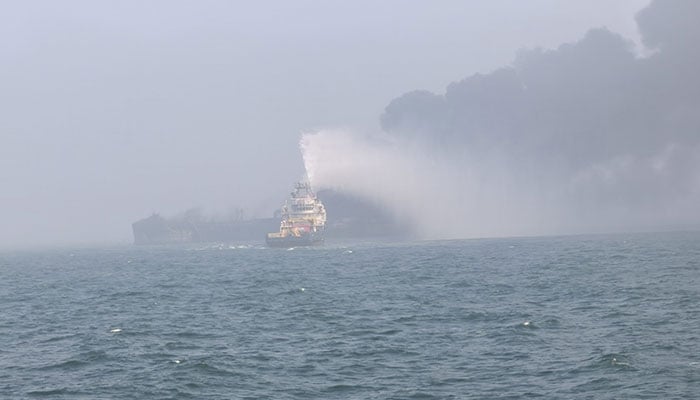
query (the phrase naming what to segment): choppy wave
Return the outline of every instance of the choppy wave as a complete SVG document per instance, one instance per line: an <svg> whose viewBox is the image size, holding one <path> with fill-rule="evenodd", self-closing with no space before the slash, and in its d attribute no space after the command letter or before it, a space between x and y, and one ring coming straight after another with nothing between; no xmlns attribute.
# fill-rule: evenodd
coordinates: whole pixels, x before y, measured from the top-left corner
<svg viewBox="0 0 700 400"><path fill-rule="evenodd" d="M440 398L658 398L693 399L700 393L700 260L700 233L456 241L384 245L348 245L284 251L216 244L195 249L181 247L0 254L0 317L0 398L185 398L210 399L243 398Z"/></svg>

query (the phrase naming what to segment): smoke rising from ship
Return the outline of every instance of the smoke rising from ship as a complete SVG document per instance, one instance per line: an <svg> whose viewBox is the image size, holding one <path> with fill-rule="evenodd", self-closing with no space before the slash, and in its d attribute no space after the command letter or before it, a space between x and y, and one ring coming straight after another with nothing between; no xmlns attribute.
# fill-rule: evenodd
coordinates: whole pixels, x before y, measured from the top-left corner
<svg viewBox="0 0 700 400"><path fill-rule="evenodd" d="M679 227L700 223L700 95L700 51L697 46L700 30L694 22L700 14L700 3L692 1L654 2L636 15L639 29L650 56L638 57L631 42L607 29L593 29L577 42L565 44L554 50L522 50L511 65L487 74L478 74L449 85L443 95L414 90L390 102L381 118L382 133L368 135L355 132L328 130L302 136L301 147L309 177L316 188L332 187L368 198L392 211L398 219L411 221L418 234L427 237L452 237L582 232Z"/></svg>
<svg viewBox="0 0 700 400"><path fill-rule="evenodd" d="M445 238L549 233L561 229L553 218L546 219L537 210L539 198L529 198L525 187L511 179L500 163L502 158L495 154L484 156L473 155L462 157L437 152L435 148L428 151L417 143L395 140L385 137L366 137L347 131L328 130L304 135L300 143L310 181L314 187L324 189L328 188L351 194L372 202L390 212L396 220L412 228L414 234L422 238ZM552 215L556 212L552 207L547 214Z"/></svg>
<svg viewBox="0 0 700 400"><path fill-rule="evenodd" d="M409 205L421 197L397 200L421 176L421 188L430 187L430 200L446 208L413 224L436 228L432 221L457 229L478 229L470 222L457 223L448 214L465 212L465 205L482 211L466 214L477 219L494 201L484 185L504 186L514 194L509 179L553 189L556 184L511 177L512 170L525 169L528 163L510 159L513 152L496 150L497 136L505 141L525 143L520 153L539 163L527 143L537 143L535 132L550 134L557 125L534 123L544 119L543 103L526 97L540 112L529 109L503 73L500 87L492 73L482 75L484 94L474 78L466 79L474 88L444 91L446 84L479 71L486 73L510 62L519 48L540 45L548 49L582 38L589 28L604 26L640 43L633 15L651 0L573 0L565 3L554 0L480 2L474 1L407 2L403 0L338 2L175 2L162 0L114 3L71 0L69 8L62 2L6 2L0 25L3 73L0 77L2 118L0 122L0 219L0 249L61 244L132 243L132 223L156 214L181 221L176 214L196 206L204 211L195 219L214 223L253 218L269 218L305 170L298 149L299 133L322 127L352 126L344 132L361 149L376 148L375 161L386 155L393 165L376 166L358 186L382 181L383 188L353 189L381 200L402 220L418 218ZM646 63L649 70L682 71L658 79L676 82L670 94L642 84L635 100L681 102L688 106L660 119L654 114L637 116L643 129L652 121L681 121L697 114L691 101L697 63L684 60L698 52L687 44L698 36L682 19L697 20L695 11L680 3L661 8L654 2L648 17L646 45L667 55ZM688 140L669 146L668 190L687 189L692 162L682 167L675 153L691 152ZM554 77L551 87L559 85L559 76L539 67L515 74L531 90L538 86L534 78ZM518 189L523 198L508 197L511 210L527 209L529 189ZM390 100L413 88L429 89L393 101L382 117L384 132L376 133L378 119ZM533 116L530 126L512 116L512 108ZM626 139L634 156L646 139ZM329 218L350 218L338 208L328 207ZM515 124L522 137L503 134L506 124ZM612 101L611 90L602 90L591 85L603 101ZM670 50L677 54L674 69L659 64L670 60ZM390 224L376 209L368 219ZM585 67L599 64L593 55L577 65ZM500 156L518 168L496 163ZM542 59L561 52L540 51ZM495 218L483 218L483 224L495 224ZM391 186L410 178L399 190ZM381 173L396 170L395 179ZM490 171L479 164L491 161ZM563 131L562 142L572 136ZM682 193L674 198L693 199ZM657 164L665 165L662 152ZM633 106L626 114L639 113Z"/></svg>

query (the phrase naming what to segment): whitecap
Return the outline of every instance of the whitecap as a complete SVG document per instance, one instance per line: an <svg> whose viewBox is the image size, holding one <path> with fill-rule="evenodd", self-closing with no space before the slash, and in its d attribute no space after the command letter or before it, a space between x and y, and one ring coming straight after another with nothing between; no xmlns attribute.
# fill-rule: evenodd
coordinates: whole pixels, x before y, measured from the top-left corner
<svg viewBox="0 0 700 400"><path fill-rule="evenodd" d="M621 361L618 361L616 357L613 357L611 361L611 365L627 366L631 365L629 363Z"/></svg>
<svg viewBox="0 0 700 400"><path fill-rule="evenodd" d="M113 328L108 332L113 333L118 333L122 331L122 329L120 328Z"/></svg>

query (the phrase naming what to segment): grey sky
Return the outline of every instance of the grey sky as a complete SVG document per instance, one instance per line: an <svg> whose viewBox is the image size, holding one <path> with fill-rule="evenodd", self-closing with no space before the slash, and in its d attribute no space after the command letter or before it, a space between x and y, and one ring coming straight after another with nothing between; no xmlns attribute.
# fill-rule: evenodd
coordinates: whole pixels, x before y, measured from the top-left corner
<svg viewBox="0 0 700 400"><path fill-rule="evenodd" d="M233 206L245 207L251 215L268 215L283 199L292 182L304 173L298 145L300 133L322 127L348 127L369 131L378 129L379 117L388 103L401 94L417 88L443 93L448 84L478 72L488 72L513 62L519 48L550 47L580 39L588 29L605 26L626 38L639 41L633 15L649 1L408 1L389 1L267 1L245 2L215 1L7 1L0 3L0 192L0 247L51 243L131 241L130 223L155 211L171 214L197 205L220 213Z"/></svg>

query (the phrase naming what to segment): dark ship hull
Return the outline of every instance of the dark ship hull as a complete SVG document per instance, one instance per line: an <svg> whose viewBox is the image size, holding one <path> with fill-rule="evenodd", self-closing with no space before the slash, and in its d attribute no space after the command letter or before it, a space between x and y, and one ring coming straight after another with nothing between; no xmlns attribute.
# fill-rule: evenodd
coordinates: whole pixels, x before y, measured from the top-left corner
<svg viewBox="0 0 700 400"><path fill-rule="evenodd" d="M211 221L195 213L194 215L185 214L177 217L165 218L156 214L133 223L134 244L142 245L212 242L259 242L269 232L280 228L279 214L274 218L243 220ZM345 194L328 190L319 192L319 197L333 212L324 228L315 233L316 237L304 239L296 239L287 242L276 239L267 242L268 246L291 247L319 244L327 240L402 238L410 236L410 227L397 223L386 211L367 201Z"/></svg>
<svg viewBox="0 0 700 400"><path fill-rule="evenodd" d="M259 241L261 236L278 226L278 220L273 218L216 222L205 221L199 218L181 219L167 219L155 214L150 217L136 222L132 224L135 245L144 245L212 242Z"/></svg>

